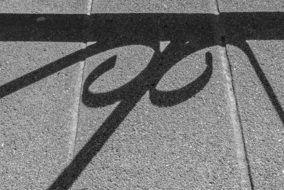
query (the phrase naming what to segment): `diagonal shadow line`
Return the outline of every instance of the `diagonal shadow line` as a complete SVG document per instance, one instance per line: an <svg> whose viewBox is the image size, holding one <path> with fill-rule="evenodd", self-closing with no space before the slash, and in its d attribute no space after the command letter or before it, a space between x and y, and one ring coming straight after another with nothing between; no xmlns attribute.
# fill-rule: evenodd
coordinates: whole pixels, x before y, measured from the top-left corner
<svg viewBox="0 0 284 190"><path fill-rule="evenodd" d="M85 49L80 49L82 50L77 51L57 60L42 67L38 69L20 77L5 84L0 87L0 98L4 98L6 96L15 92L32 84L53 74L80 61L83 61L85 58ZM92 48L96 45L92 45L92 46L88 48Z"/></svg>
<svg viewBox="0 0 284 190"><path fill-rule="evenodd" d="M191 39L190 34L196 34L200 31L202 31L199 35L206 36L207 32L199 30L208 28L208 20L217 17L209 14L114 14L94 14L89 19L100 27L93 28L88 32L95 33L87 40L94 41L100 41L100 43L89 46L85 49L73 53L21 77L5 84L0 87L0 99L38 81L58 71L85 59L86 58L104 50L124 44L129 44L129 38L124 36L129 36L135 39L133 43L141 42L141 38L148 38L149 35L151 40L173 40L178 34L178 38ZM248 56L257 74L281 120L284 124L283 109L265 75L248 45L245 41L252 39L260 40L279 39L284 39L283 27L284 13L220 13L220 21L224 23L223 25L227 34L228 42L241 48ZM33 26L40 35L36 35L32 38L33 33L31 33L27 26L30 26L24 24L18 34L4 33L3 36L0 30L0 41L69 41L73 42L78 41L85 41L79 36L70 35L79 28L71 30L75 23L79 24L81 19L80 17L70 15L40 15L54 19L55 26L49 25L41 25L34 24ZM22 22L29 23L29 18L34 18L39 15L30 15L26 14L22 15L0 14L0 18L8 18L6 19L0 19L0 25L17 30L17 24ZM125 41L117 44L109 43L105 44L102 39L106 40L109 38L113 39L117 37L117 41ZM196 30L193 26L189 26L191 22L196 23L197 20L202 21ZM211 45L217 45L212 43L203 46L203 48L208 47ZM52 35L49 39L50 34L53 34L56 29L58 35ZM135 105L129 104L130 111ZM132 30L127 30L130 26L134 26ZM142 27L148 24L150 24L150 27ZM59 24L55 21L59 18ZM137 34L137 37L129 35ZM170 103L164 101L165 105ZM19 18L19 22L10 22L17 21ZM6 24L10 23L11 27ZM188 31L193 30L193 32Z"/></svg>
<svg viewBox="0 0 284 190"><path fill-rule="evenodd" d="M118 127L121 122L125 119L128 114L135 106L142 96L141 95L130 101L123 101L119 103L119 104L111 114L104 122L100 127L79 152L73 159L72 161L57 178L53 184L47 190L65 190L69 189L76 180L92 159L101 149L106 142L115 131Z"/></svg>
<svg viewBox="0 0 284 190"><path fill-rule="evenodd" d="M106 43L109 45L105 45L106 41L105 42L101 42L98 44L106 47L102 48L96 45L88 46L85 50L80 50L62 58L45 66L25 75L6 84L0 87L0 97L2 98L6 96L38 81L58 71L74 64L79 61L83 60L90 56L102 51L106 50L111 47L119 46L125 44L129 45L132 43L141 43L141 40L145 44L150 44L144 40L152 40L156 38L155 35L150 38L144 36L133 39L125 36L119 36L116 42ZM97 144L100 140L99 146L102 147L107 140L119 125L122 120L126 117L128 113L135 105L135 100L139 101L139 95L131 101L128 100L121 103L122 107L118 106L117 112L114 112L109 119L111 120L106 120L104 127L103 127L95 133L105 138L102 140L95 135L94 137L97 141ZM82 156L86 158L83 153L79 155L79 160L82 164ZM108 133L102 134L107 126L109 128ZM209 44L205 45L203 46L199 46L200 49L211 46ZM68 185L68 181L71 178L67 178L67 181L63 184L64 186ZM121 115L122 112L126 114L122 118ZM114 119L121 118L120 122ZM88 155L89 150L85 151ZM79 173L75 174L78 178ZM193 93L197 93L196 89ZM82 171L86 166L82 167ZM79 171L75 169L73 172ZM152 69L155 68L152 64ZM145 93L141 93L140 96L141 96ZM96 154L99 150L94 152ZM70 185L75 181L73 180ZM140 85L138 82L136 85ZM84 162L87 164L90 162ZM125 109L128 107L130 109ZM87 149L82 149L83 151ZM148 90L144 90L145 92ZM53 189L53 187L50 188Z"/></svg>
<svg viewBox="0 0 284 190"><path fill-rule="evenodd" d="M125 89L102 94L93 94L89 92L88 88L102 73L107 71L113 67L113 61L116 61L113 57L109 59L92 72L90 78L87 78L87 83L83 88L82 100L86 105L90 105L91 107L95 107L100 104L97 100L96 96L110 97L115 96L119 97L121 102L119 104L86 144L80 150L72 161L64 170L51 186L47 190L65 189L69 189L77 179L93 158L101 149L106 142L115 131L116 129L129 113L135 106L148 90L156 87L159 81L168 70L180 60L186 56L198 50L200 48L192 48L187 45L174 44L164 53L155 53L147 67L134 79L127 86L121 87ZM196 83L204 80L206 81L194 89L189 83L187 90L188 99L203 89L212 74L212 55L208 53L206 55L207 67L203 74L192 83ZM174 52L178 51L178 49L183 52L173 59L167 59L168 57L172 57ZM162 69L164 65L159 62L164 61L167 66L167 69ZM113 100L110 98L108 104L112 104ZM174 93L178 96L178 91ZM183 88L182 93L185 93ZM184 49L187 48L187 51Z"/></svg>
<svg viewBox="0 0 284 190"><path fill-rule="evenodd" d="M262 69L259 64L252 50L249 45L246 41L243 42L235 44L247 55L249 60L255 71L265 90L266 94L268 95L269 99L277 113L279 117L283 124L284 124L284 112L282 107L271 85Z"/></svg>
<svg viewBox="0 0 284 190"><path fill-rule="evenodd" d="M220 21L224 29L225 37L225 41L227 45L232 45L237 47L246 54L268 96L270 101L277 113L279 117L284 125L284 112L280 102L265 74L261 68L253 52L247 43L247 40L284 40L284 13L280 12L261 12L259 13L249 12L247 13L221 13Z"/></svg>
<svg viewBox="0 0 284 190"><path fill-rule="evenodd" d="M211 14L94 14L87 18L93 23L100 27L93 27L89 32L94 34L87 40L97 40L102 41L102 39L113 38L120 35L127 36L135 34L144 38L150 36L154 39L167 40L176 38L175 33L179 34L186 39L190 39L189 36L193 33L197 33L202 29L206 29L215 16ZM0 14L0 24L1 28L0 35L0 41L13 41L17 40L32 41L84 41L80 35L72 35L72 33L79 33L78 31L81 27L84 15L71 15L41 14L37 15L29 14ZM222 22L230 42L233 44L238 41L240 37L247 39L284 39L284 13L265 12L257 13L252 12L248 13L221 13L220 18L220 22ZM84 52L90 52L93 46L84 50L80 50L54 62L12 81L7 83L0 87L0 99L16 91L42 79L60 70L86 58ZM42 16L47 18L48 22L41 24L35 24L35 19ZM30 26L41 35L34 35L31 31ZM198 20L202 21L197 28L193 27ZM134 29L128 30L120 29L123 28L132 28L129 26L134 26ZM252 26L255 32L251 32L250 26ZM141 41L141 37L137 37L136 41ZM209 35L203 31L201 35ZM9 31L3 33L3 28ZM89 55L90 56L95 54L91 51ZM147 25L148 23L151 27L142 27ZM54 31L56 31L58 35L53 35ZM269 28L269 33L265 28ZM32 38L33 34L36 38ZM139 21L137 25L136 20ZM19 27L19 31L16 29ZM190 32L186 31L193 30Z"/></svg>
<svg viewBox="0 0 284 190"><path fill-rule="evenodd" d="M59 71L75 64L79 62L79 61L83 61L87 58L104 51L107 50L112 47L119 46L120 44L118 43L114 44L113 43L111 47L108 43L104 42L99 42L92 45L88 46L84 49L81 49L64 57L59 59L44 66L27 74L22 76L7 83L1 86L0 87L0 99L17 91L24 88L45 78Z"/></svg>

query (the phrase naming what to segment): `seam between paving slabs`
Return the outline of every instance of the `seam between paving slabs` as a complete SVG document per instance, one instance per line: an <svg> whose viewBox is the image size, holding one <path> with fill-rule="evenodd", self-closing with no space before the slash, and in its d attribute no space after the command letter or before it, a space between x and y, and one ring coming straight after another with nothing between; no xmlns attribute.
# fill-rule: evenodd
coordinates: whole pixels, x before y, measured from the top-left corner
<svg viewBox="0 0 284 190"><path fill-rule="evenodd" d="M215 23L215 37L221 46L219 46L219 51L224 74L226 82L227 94L227 98L230 114L232 124L234 133L234 137L236 148L237 159L241 174L241 189L249 189L253 190L254 188L246 149L245 144L244 136L239 113L235 92L233 81L233 76L225 42L224 35L223 27L219 24L219 16L220 12L218 4L218 0L212 0L213 7L214 13L217 17ZM75 151L75 147L78 127L79 123L79 118L80 96L82 88L83 76L85 64L85 60L80 62L80 70L78 82L78 86L81 88L76 88L75 93L75 109L73 117L74 122L71 129L71 139L68 160L71 161L73 157ZM92 8L93 0L87 0L87 17L85 17L85 23L89 24L88 23L89 17L88 17L91 13ZM88 42L85 40L82 48L86 49ZM88 33L84 33L84 39L88 39L86 35ZM85 29L83 27L83 32Z"/></svg>
<svg viewBox="0 0 284 190"><path fill-rule="evenodd" d="M70 142L69 140L70 145L68 155L68 162L72 161L73 158L75 153L76 140L78 131L79 120L79 116L80 110L79 111L80 106L81 94L83 81L84 75L84 71L86 59L85 57L84 61L79 62L80 66L79 71L80 72L79 74L77 83L78 87L75 88L75 104L74 108L75 110L73 113L73 122L71 129L71 133ZM86 30L88 30L89 26L89 15L91 14L92 8L93 0L87 0L87 6L86 17L84 17L84 24L82 29L83 31L83 42L82 49L86 49L88 44L87 38L88 40L88 38Z"/></svg>
<svg viewBox="0 0 284 190"><path fill-rule="evenodd" d="M240 171L241 182L240 183L242 189L254 190L254 186L251 173L245 142L244 134L238 107L238 103L236 97L234 84L233 79L233 75L231 66L227 51L227 48L225 38L225 32L223 27L219 20L220 16L220 11L219 7L218 0L212 0L213 7L214 13L217 16L215 22L215 40L220 44L219 49L220 56L223 69L223 73L225 77L225 83L227 91L227 101L228 105L233 129L233 133L235 144L237 160Z"/></svg>

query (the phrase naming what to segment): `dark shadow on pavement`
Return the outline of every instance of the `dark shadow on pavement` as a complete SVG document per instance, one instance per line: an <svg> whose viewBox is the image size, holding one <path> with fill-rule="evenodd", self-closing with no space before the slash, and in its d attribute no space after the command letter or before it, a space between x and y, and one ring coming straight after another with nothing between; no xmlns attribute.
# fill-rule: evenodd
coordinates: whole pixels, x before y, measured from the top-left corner
<svg viewBox="0 0 284 190"><path fill-rule="evenodd" d="M190 54L208 47L222 44L214 39L214 25L218 16L212 14L95 14L90 16L82 15L56 15L8 14L0 14L0 41L39 41L62 42L81 42L96 41L96 43L57 60L23 76L0 86L0 98L7 96L63 69L86 59L101 52L118 47L130 45L143 45L151 47L155 52L148 66L137 76L122 87L106 93L94 93L89 90L90 85L100 76L114 67L117 57L111 57L96 68L87 76L83 86L82 101L86 106L95 108L112 104L116 102L120 102L116 108L57 178L48 189L69 189L92 159L100 150L128 114L148 90L150 94L150 100L154 105L166 107L175 105L187 100L203 89L210 79L213 69L212 56L208 51L205 56L207 66L203 73L194 81L180 89L167 92L157 90L156 86L163 76L178 62ZM240 48L248 57L282 122L284 123L283 109L272 87L264 74L246 40L284 40L284 13L263 12L265 13L220 13L219 20L224 29L226 43ZM162 53L158 49L160 41L170 41L170 43ZM82 33L84 27L89 28Z"/></svg>

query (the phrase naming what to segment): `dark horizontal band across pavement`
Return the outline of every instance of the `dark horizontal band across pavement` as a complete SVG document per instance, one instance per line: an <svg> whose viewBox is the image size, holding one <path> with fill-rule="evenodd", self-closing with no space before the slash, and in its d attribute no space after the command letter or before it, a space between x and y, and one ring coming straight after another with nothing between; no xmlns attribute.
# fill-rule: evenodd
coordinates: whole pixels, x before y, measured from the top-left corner
<svg viewBox="0 0 284 190"><path fill-rule="evenodd" d="M104 39L114 39L121 38L136 41L148 39L159 40L172 40L177 38L190 39L193 35L205 36L212 35L212 31L208 28L216 21L217 17L225 30L226 35L226 40L229 44L231 38L240 38L248 40L279 40L284 39L284 13L278 12L248 12L244 13L238 12L232 12L228 13L221 13L220 15L208 14L157 14L153 13L109 14L91 14L93 15L69 14L0 14L0 41L43 41L66 42L73 42L96 41ZM87 28L88 35L82 31ZM84 36L89 36L86 40Z"/></svg>
<svg viewBox="0 0 284 190"><path fill-rule="evenodd" d="M206 14L94 14L89 16L85 15L39 14L0 14L0 41L38 41L61 42L75 42L98 41L98 43L88 46L84 49L79 50L46 65L16 79L0 86L0 99L76 63L100 52L127 44L139 42L152 44L153 41L156 42L163 40L177 41L181 39L182 43L174 42L171 51L175 53L175 48L187 48L186 39L193 39L197 36L203 40L196 40L196 43L192 43L193 49L183 50L186 54L177 59L178 54L172 53L168 54L164 53L164 57L171 56L171 60L178 60L186 55L215 44L213 37L212 27L218 20L223 26L226 37L226 43L236 44L247 54L250 61L281 120L284 122L283 109L269 82L248 45L244 40L269 40L273 39L278 40L284 39L284 13L270 12L263 12L259 13L221 13L220 15ZM108 118L90 140L79 152L72 161L56 179L49 189L69 189L92 159L100 150L104 144L113 133L136 103L140 98L138 95L138 99L130 100L130 105L120 104L112 116ZM208 80L209 75L207 74L204 81ZM119 114L124 116L117 117Z"/></svg>

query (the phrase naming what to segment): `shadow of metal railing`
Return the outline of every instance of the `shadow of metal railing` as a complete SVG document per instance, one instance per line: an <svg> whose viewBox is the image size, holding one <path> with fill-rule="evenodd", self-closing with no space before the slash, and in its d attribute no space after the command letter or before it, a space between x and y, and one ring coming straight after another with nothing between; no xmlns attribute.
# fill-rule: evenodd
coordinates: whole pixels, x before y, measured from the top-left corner
<svg viewBox="0 0 284 190"><path fill-rule="evenodd" d="M0 14L0 41L35 41L58 42L86 42L95 41L96 43L57 60L29 73L0 86L0 99L51 75L63 69L86 59L101 52L118 47L136 44L152 47L155 52L149 64L141 73L128 83L113 91L99 94L95 94L89 91L89 86L102 74L113 68L116 60L115 56L108 59L92 71L86 79L83 86L82 102L89 107L98 107L108 105L118 101L121 102L86 144L78 153L73 160L58 177L48 189L69 189L94 156L98 153L108 139L144 94L149 90L151 102L158 106L171 106L183 102L202 90L209 80L212 74L212 55L207 51L206 56L206 69L196 80L182 88L174 91L164 92L156 90L156 86L165 73L180 60L189 55L205 48L217 45L234 45L246 54L265 90L280 119L284 125L284 111L274 91L247 42L247 40L284 40L284 13L272 12L250 12L246 13L222 13L219 15L205 14L94 14L89 16L85 15L41 14L37 15L31 14ZM215 39L214 26L217 20L224 30L223 42ZM158 48L160 41L170 41L169 46L161 53Z"/></svg>

